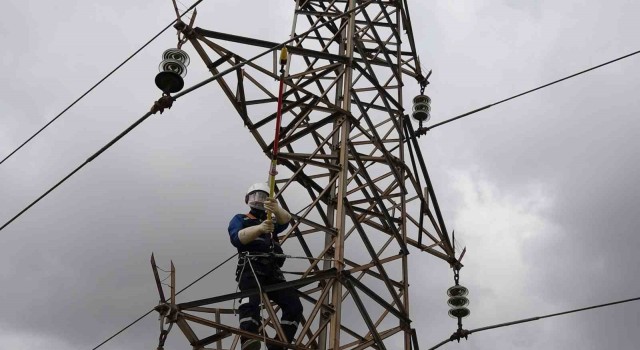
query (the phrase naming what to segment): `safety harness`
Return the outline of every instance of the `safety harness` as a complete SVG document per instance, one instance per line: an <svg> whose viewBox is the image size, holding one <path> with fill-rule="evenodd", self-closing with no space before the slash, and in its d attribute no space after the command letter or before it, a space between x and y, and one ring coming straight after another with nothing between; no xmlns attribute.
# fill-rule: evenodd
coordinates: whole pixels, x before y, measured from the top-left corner
<svg viewBox="0 0 640 350"><path fill-rule="evenodd" d="M286 258L280 244L274 239L272 234L266 233L261 235L249 244L256 243L261 245L255 247L257 251L251 251L238 249L239 255L238 264L236 270L236 280L239 280L247 263L247 259L251 261L257 275L267 275L271 274L282 275L280 269L284 264ZM263 220L255 216L251 213L246 213L243 222L243 228L259 225Z"/></svg>

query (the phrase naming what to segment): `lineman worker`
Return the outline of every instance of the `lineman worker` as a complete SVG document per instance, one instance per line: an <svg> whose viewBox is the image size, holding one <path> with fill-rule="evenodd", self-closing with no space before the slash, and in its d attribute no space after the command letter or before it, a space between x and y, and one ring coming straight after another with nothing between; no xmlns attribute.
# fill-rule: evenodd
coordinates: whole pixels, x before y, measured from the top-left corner
<svg viewBox="0 0 640 350"><path fill-rule="evenodd" d="M250 206L250 213L235 215L230 222L228 228L231 242L239 251L239 260L236 272L236 280L241 291L258 287L257 281L262 286L286 282L280 268L284 262L283 252L278 242L277 235L285 230L288 226L291 216L287 211L278 206L277 201L273 198L269 198L269 186L265 183L256 183L248 188L244 202ZM269 298L282 308L282 315L280 323L288 342L292 341L302 316L303 308L294 288L289 288L268 293ZM257 334L260 326L260 295L252 295L239 306L239 320L241 329ZM260 344L259 340L242 338L242 350L260 350ZM267 210L275 216L275 222L267 220ZM268 350L279 350L281 347L269 346Z"/></svg>

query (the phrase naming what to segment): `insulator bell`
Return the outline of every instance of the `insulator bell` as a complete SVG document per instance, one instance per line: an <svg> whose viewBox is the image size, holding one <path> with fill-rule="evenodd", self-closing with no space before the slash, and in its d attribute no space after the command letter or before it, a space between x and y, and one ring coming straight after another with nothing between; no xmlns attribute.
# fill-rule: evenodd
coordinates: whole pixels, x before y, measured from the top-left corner
<svg viewBox="0 0 640 350"><path fill-rule="evenodd" d="M166 49L162 56L163 60L159 66L159 73L156 75L155 80L156 86L165 93L174 93L180 91L184 86L184 82L183 77L185 77L187 73L187 67L190 61L188 54L182 50L178 49Z"/></svg>
<svg viewBox="0 0 640 350"><path fill-rule="evenodd" d="M413 110L412 117L418 121L422 123L428 121L430 118L431 105L430 107L431 99L426 95L419 95L413 98Z"/></svg>
<svg viewBox="0 0 640 350"><path fill-rule="evenodd" d="M190 59L188 54L184 51L180 49L175 49L171 48L166 50L165 51L162 56L163 60L170 59L176 60L182 62L187 67L190 63Z"/></svg>
<svg viewBox="0 0 640 350"><path fill-rule="evenodd" d="M186 76L187 69L185 65L181 62L177 60L173 59L164 59L159 65L159 71L162 72L172 72L177 74L181 76L182 77Z"/></svg>
<svg viewBox="0 0 640 350"><path fill-rule="evenodd" d="M456 296L449 298L449 299L447 303L451 308L463 307L467 306L469 304L469 300L465 297L461 296Z"/></svg>
<svg viewBox="0 0 640 350"><path fill-rule="evenodd" d="M470 311L468 308L462 307L460 308L456 308L450 309L448 313L450 317L455 318L464 318L470 315Z"/></svg>
<svg viewBox="0 0 640 350"><path fill-rule="evenodd" d="M447 294L449 297L447 303L451 308L448 313L450 317L457 318L462 318L466 317L470 315L470 311L467 307L470 303L468 298L466 297L468 294L468 289L465 287L460 285L456 285L447 289Z"/></svg>
<svg viewBox="0 0 640 350"><path fill-rule="evenodd" d="M459 285L455 285L457 286L450 287L447 291L447 295L451 297L458 296L464 296L468 295L468 290L466 287Z"/></svg>

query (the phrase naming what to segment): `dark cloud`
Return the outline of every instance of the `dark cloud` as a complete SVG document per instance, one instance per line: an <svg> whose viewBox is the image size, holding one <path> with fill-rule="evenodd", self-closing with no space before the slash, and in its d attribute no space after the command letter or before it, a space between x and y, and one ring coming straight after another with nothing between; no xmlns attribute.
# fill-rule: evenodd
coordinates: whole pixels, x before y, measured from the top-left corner
<svg viewBox="0 0 640 350"><path fill-rule="evenodd" d="M640 285L634 275L638 260L638 170L637 58L632 58L431 131L421 142L447 221L469 248L461 280L471 288L472 316L465 321L466 329L639 295ZM242 196L247 185L263 178L268 163L217 86L212 85L180 99L169 112L149 119L2 232L0 272L3 288L0 347L29 348L41 343L55 349L90 349L152 307L158 301L147 258L153 250L161 266L176 262L179 287L187 284L232 254L225 231L229 215L244 210ZM574 2L500 3L488 4L439 2L410 4L422 64L434 72L428 92L432 97L435 123L635 50L638 5L625 2L603 5ZM30 4L12 1L5 5L10 13L0 25L8 50L2 57L0 150L7 154L171 19L170 3L133 4L125 2ZM161 51L175 43L174 33L166 33L13 158L0 166L0 215L4 222L141 116L160 95L152 84ZM624 305L480 333L456 346L467 349L636 348L637 305ZM455 320L448 318L445 291L452 283L451 272L443 261L414 252L410 259L412 316L423 348L441 341L455 330ZM202 27L276 41L289 37L292 5L255 2L253 12L244 11L245 2L208 1L198 11ZM154 347L159 332L155 313L112 341L105 348L124 349ZM182 301L234 291L233 262L179 297ZM190 85L208 76L194 52L187 80ZM187 341L176 331L170 335L167 347L185 347ZM419 89L407 82L406 97Z"/></svg>

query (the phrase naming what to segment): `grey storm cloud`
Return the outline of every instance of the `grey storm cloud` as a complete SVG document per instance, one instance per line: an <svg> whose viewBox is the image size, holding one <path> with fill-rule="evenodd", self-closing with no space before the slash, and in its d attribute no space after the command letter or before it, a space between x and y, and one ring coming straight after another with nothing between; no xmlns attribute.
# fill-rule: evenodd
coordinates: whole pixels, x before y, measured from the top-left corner
<svg viewBox="0 0 640 350"><path fill-rule="evenodd" d="M420 141L448 227L468 248L460 281L469 287L472 315L464 321L467 329L621 299L640 296L640 283L637 278L640 214L638 137L640 101L637 97L640 57L633 57L432 130ZM177 101L170 111L152 117L0 233L0 296L0 348L90 349L154 306L158 300L148 260L153 251L161 266L176 263L179 286L184 286L234 253L225 232L230 216L244 210L243 196L246 185L264 179L268 162L219 88L212 84ZM474 109L639 49L637 42L639 4L625 1L541 1L533 2L409 1L421 63L433 72L427 91L433 99L433 123ZM0 25L4 53L0 59L0 157L11 151L172 19L171 1L24 2L11 0L2 5L7 13ZM0 217L6 221L145 113L159 94L153 83L162 50L175 45L175 33L167 32L0 168ZM638 305L631 303L472 335L468 340L444 348L490 349L637 349ZM457 324L447 316L445 291L453 282L448 266L426 254L410 254L411 310L421 347L427 348L450 336ZM199 27L280 42L289 37L294 1L261 1L241 2L205 0L198 9ZM154 314L105 345L104 349L151 348L157 345L158 325ZM233 261L179 297L186 301L234 291ZM206 67L193 54L186 85L206 79ZM166 348L188 348L188 342L177 331L171 334ZM419 88L407 82L404 95L416 94Z"/></svg>

